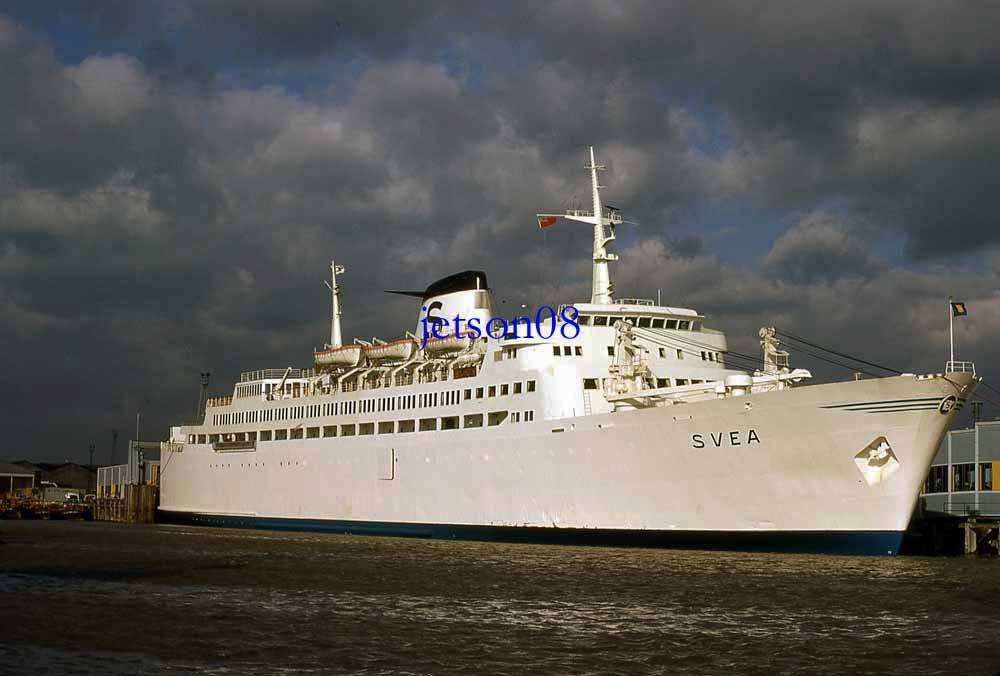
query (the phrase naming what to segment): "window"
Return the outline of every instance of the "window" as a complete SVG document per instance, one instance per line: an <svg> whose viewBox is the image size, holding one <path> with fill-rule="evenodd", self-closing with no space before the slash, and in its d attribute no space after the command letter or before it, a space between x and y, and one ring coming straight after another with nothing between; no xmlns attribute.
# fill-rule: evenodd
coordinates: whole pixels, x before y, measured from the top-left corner
<svg viewBox="0 0 1000 676"><path fill-rule="evenodd" d="M515 412L511 414L512 422L512 423L516 423L520 422L520 412Z"/></svg>
<svg viewBox="0 0 1000 676"><path fill-rule="evenodd" d="M688 380L686 379L676 379L676 383L679 387L680 386L688 385Z"/></svg>
<svg viewBox="0 0 1000 676"><path fill-rule="evenodd" d="M382 421L378 423L378 434L390 434L394 432L394 421Z"/></svg>
<svg viewBox="0 0 1000 676"><path fill-rule="evenodd" d="M433 431L437 430L437 418L429 418L427 419L420 419L419 424L419 431Z"/></svg>
<svg viewBox="0 0 1000 676"><path fill-rule="evenodd" d="M463 393L463 396L464 400L470 400L472 396L472 390L470 389L465 389Z"/></svg>
<svg viewBox="0 0 1000 676"><path fill-rule="evenodd" d="M598 383L598 379L594 378L584 378L583 381L583 390L595 390L599 389Z"/></svg>
<svg viewBox="0 0 1000 676"><path fill-rule="evenodd" d="M572 346L564 346L563 349L563 355L566 356L572 356Z"/></svg>
<svg viewBox="0 0 1000 676"><path fill-rule="evenodd" d="M585 315L579 317L578 322L581 326L586 326L590 325L591 316L585 316Z"/></svg>
<svg viewBox="0 0 1000 676"><path fill-rule="evenodd" d="M504 383L500 385L500 395L503 396L507 396L509 393L509 384Z"/></svg>
<svg viewBox="0 0 1000 676"><path fill-rule="evenodd" d="M356 428L355 424L345 424L341 426L341 436L352 436L356 435Z"/></svg>
<svg viewBox="0 0 1000 676"><path fill-rule="evenodd" d="M666 320L665 324L667 329L676 330L677 328L677 324L678 324L677 320Z"/></svg>
<svg viewBox="0 0 1000 676"><path fill-rule="evenodd" d="M320 427L309 427L306 431L306 437L310 439L320 438Z"/></svg>
<svg viewBox="0 0 1000 676"><path fill-rule="evenodd" d="M690 324L690 322L685 320L679 320L678 323L678 329L681 330L689 330Z"/></svg>
<svg viewBox="0 0 1000 676"><path fill-rule="evenodd" d="M969 464L959 464L953 466L953 491L970 491L975 490L975 463Z"/></svg>
<svg viewBox="0 0 1000 676"><path fill-rule="evenodd" d="M614 347L610 345L608 346L607 347L607 355L613 357L614 355Z"/></svg>
<svg viewBox="0 0 1000 676"><path fill-rule="evenodd" d="M205 444L206 442L206 435L204 434L201 434L197 435L197 443L201 444Z"/></svg>
<svg viewBox="0 0 1000 676"><path fill-rule="evenodd" d="M274 440L287 440L288 436L288 431L285 429L274 430Z"/></svg>
<svg viewBox="0 0 1000 676"><path fill-rule="evenodd" d="M336 437L336 426L330 425L332 426L323 426L323 437Z"/></svg>
<svg viewBox="0 0 1000 676"><path fill-rule="evenodd" d="M483 387L479 387L477 388L476 389L476 399L482 399L484 394L484 389Z"/></svg>
<svg viewBox="0 0 1000 676"><path fill-rule="evenodd" d="M508 416L508 411L497 411L495 412L491 412L488 414L487 421L489 426L497 426L501 424Z"/></svg>
<svg viewBox="0 0 1000 676"><path fill-rule="evenodd" d="M691 331L696 332L700 332L701 330L702 323L699 321L692 321L691 326Z"/></svg>
<svg viewBox="0 0 1000 676"><path fill-rule="evenodd" d="M582 356L582 347L580 346L575 346L574 349L574 354L577 356Z"/></svg>
<svg viewBox="0 0 1000 676"><path fill-rule="evenodd" d="M464 421L463 428L478 428L483 426L483 414L471 414L464 417Z"/></svg>
<svg viewBox="0 0 1000 676"><path fill-rule="evenodd" d="M666 358L666 349L662 347L661 346L658 350L659 357L662 358Z"/></svg>
<svg viewBox="0 0 1000 676"><path fill-rule="evenodd" d="M656 318L658 319L653 319L651 324L651 328L657 328L661 329L665 327L664 326L665 320L661 318Z"/></svg>
<svg viewBox="0 0 1000 676"><path fill-rule="evenodd" d="M707 361L707 354L705 351L701 351L701 358L703 361Z"/></svg>
<svg viewBox="0 0 1000 676"><path fill-rule="evenodd" d="M985 491L990 491L994 490L993 485L993 476L992 478L993 467L993 463L981 463L980 468L979 489Z"/></svg>
<svg viewBox="0 0 1000 676"><path fill-rule="evenodd" d="M291 430L291 439L303 439L303 429L300 427L296 427Z"/></svg>
<svg viewBox="0 0 1000 676"><path fill-rule="evenodd" d="M536 388L536 381L532 380L528 380L530 381L527 381L527 391L528 393L535 392Z"/></svg>
<svg viewBox="0 0 1000 676"><path fill-rule="evenodd" d="M459 416L450 416L446 417L441 417L441 430L453 430L459 428Z"/></svg>
<svg viewBox="0 0 1000 676"><path fill-rule="evenodd" d="M593 326L607 326L609 325L608 321L608 317L604 316L595 316L593 319Z"/></svg>
<svg viewBox="0 0 1000 676"><path fill-rule="evenodd" d="M683 351L681 349L677 349L676 352L676 358L679 359L683 359L684 357Z"/></svg>
<svg viewBox="0 0 1000 676"><path fill-rule="evenodd" d="M558 346L552 346L553 356L559 357L560 355L560 347Z"/></svg>
<svg viewBox="0 0 1000 676"><path fill-rule="evenodd" d="M947 465L931 466L929 474L925 483L924 492L927 493L947 492Z"/></svg>
<svg viewBox="0 0 1000 676"><path fill-rule="evenodd" d="M527 422L532 422L534 417L533 412L534 414L533 410L529 410L524 412L524 421Z"/></svg>
<svg viewBox="0 0 1000 676"><path fill-rule="evenodd" d="M497 393L497 389L495 385L492 385L488 387L488 396L491 397L495 397Z"/></svg>
<svg viewBox="0 0 1000 676"><path fill-rule="evenodd" d="M669 380L668 378L656 378L656 387L661 388L670 387Z"/></svg>
<svg viewBox="0 0 1000 676"><path fill-rule="evenodd" d="M405 420L399 421L398 426L398 433L411 433L415 431L415 421L411 419L409 420Z"/></svg>
<svg viewBox="0 0 1000 676"><path fill-rule="evenodd" d="M261 441L272 441L272 432L269 430L262 430L259 435Z"/></svg>
<svg viewBox="0 0 1000 676"><path fill-rule="evenodd" d="M641 328L649 328L651 325L651 318L647 317L640 317L638 326Z"/></svg>

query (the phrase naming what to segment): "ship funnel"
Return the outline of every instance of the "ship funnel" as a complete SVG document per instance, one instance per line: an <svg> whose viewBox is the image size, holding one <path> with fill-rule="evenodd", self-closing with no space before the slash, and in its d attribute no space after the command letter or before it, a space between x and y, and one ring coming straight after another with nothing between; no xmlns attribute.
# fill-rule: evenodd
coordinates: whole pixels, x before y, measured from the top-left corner
<svg viewBox="0 0 1000 676"><path fill-rule="evenodd" d="M455 318L461 318L459 333L466 333L469 319L476 318L482 330L492 316L492 308L487 279L485 272L468 270L445 277L434 282L423 291L388 291L392 293L421 298L421 309L419 313L415 334L420 338L424 333L424 320L427 320L428 332L434 322L440 325L437 331L441 336L455 334Z"/></svg>

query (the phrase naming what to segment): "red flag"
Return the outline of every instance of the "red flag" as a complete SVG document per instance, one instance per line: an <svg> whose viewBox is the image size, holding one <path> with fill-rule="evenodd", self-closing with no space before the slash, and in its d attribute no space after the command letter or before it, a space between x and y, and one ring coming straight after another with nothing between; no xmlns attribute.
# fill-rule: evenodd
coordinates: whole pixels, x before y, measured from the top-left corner
<svg viewBox="0 0 1000 676"><path fill-rule="evenodd" d="M539 216L537 217L539 228L545 228L554 224L558 219L554 216Z"/></svg>

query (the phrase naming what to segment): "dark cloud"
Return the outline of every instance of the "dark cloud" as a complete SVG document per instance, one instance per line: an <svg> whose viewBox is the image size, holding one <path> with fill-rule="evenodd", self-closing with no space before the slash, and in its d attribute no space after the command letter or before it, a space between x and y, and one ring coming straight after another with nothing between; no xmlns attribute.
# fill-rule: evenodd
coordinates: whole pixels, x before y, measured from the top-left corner
<svg viewBox="0 0 1000 676"><path fill-rule="evenodd" d="M325 275L331 255L344 263L345 328L350 335L395 337L414 323L412 302L382 294L384 288L420 288L455 269L486 268L498 297L513 305L579 300L589 294L589 230L567 223L540 233L533 225L533 212L587 204L584 149L592 143L608 168L606 197L642 226L619 230L623 262L614 269L618 294L654 297L703 310L742 350L756 352L755 329L768 322L909 368L939 369L944 350L940 305L949 293L963 294L974 312L961 337L970 355L998 356L991 340L999 285L995 269L954 268L954 253L992 251L998 240L995 159L999 136L997 9L952 3L749 4L636 2L387 4L218 0L202 3L79 3L53 13L16 2L0 22L0 327L0 341L17 362L10 366L0 414L11 446L0 454L73 456L117 427L127 431L138 407L157 435L193 408L200 370L212 369L220 391L243 369L304 363L327 332ZM738 222L722 225L737 256L717 253L718 218L705 215L721 201L732 206ZM900 243L897 258L874 254L875 241Z"/></svg>

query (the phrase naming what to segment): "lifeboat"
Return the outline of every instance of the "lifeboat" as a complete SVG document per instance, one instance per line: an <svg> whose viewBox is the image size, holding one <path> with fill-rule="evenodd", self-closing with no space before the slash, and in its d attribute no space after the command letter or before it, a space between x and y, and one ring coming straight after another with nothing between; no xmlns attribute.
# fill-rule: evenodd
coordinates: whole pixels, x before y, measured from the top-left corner
<svg viewBox="0 0 1000 676"><path fill-rule="evenodd" d="M393 360L394 361L403 361L411 358L416 350L416 343L410 339L403 339L387 343L381 344L366 345L363 349L366 356L373 361Z"/></svg>
<svg viewBox="0 0 1000 676"><path fill-rule="evenodd" d="M359 345L349 345L320 351L314 353L314 362L317 367L328 366L355 366L359 365L362 359L363 351L363 346Z"/></svg>
<svg viewBox="0 0 1000 676"><path fill-rule="evenodd" d="M424 348L425 352L432 353L440 353L457 351L466 349L472 344L472 338L467 335L459 335L455 336L448 336L444 338L434 338L428 339Z"/></svg>

